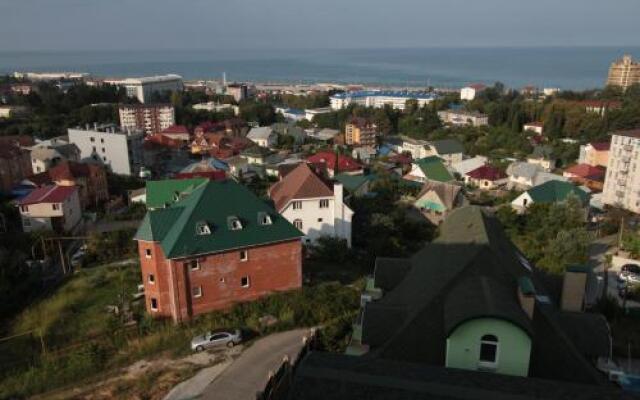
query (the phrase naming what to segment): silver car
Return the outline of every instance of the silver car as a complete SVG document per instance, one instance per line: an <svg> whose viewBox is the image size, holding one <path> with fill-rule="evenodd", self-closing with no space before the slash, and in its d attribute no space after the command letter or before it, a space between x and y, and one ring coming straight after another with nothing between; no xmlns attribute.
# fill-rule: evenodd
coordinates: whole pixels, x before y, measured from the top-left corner
<svg viewBox="0 0 640 400"><path fill-rule="evenodd" d="M240 330L230 331L232 330L220 330L216 331L211 331L199 336L194 337L191 342L191 350L199 352L209 348L223 346L232 347L238 344L242 341L242 338Z"/></svg>

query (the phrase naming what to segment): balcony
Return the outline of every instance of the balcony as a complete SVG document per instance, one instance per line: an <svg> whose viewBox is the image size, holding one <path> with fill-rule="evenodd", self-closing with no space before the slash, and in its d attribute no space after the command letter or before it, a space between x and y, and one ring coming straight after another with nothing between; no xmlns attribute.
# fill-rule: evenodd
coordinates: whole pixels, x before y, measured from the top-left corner
<svg viewBox="0 0 640 400"><path fill-rule="evenodd" d="M629 156L622 156L621 158L623 162L623 163L627 164L630 163L631 159L631 157Z"/></svg>
<svg viewBox="0 0 640 400"><path fill-rule="evenodd" d="M623 148L623 150L627 152L631 152L633 150L633 146L631 145L624 145Z"/></svg>

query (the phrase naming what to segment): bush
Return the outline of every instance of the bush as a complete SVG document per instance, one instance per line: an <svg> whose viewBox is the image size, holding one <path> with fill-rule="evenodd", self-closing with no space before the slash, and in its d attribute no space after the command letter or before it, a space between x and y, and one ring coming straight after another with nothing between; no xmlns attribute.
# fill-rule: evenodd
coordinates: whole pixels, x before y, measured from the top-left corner
<svg viewBox="0 0 640 400"><path fill-rule="evenodd" d="M348 247L347 240L331 236L322 236L316 240L315 244L308 247L311 256L321 261L344 263L350 258L350 250Z"/></svg>

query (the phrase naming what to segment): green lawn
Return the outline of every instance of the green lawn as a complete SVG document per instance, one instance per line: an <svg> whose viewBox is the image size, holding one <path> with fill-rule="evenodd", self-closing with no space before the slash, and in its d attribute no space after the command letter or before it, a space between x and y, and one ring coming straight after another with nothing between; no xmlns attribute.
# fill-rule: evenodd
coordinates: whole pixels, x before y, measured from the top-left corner
<svg viewBox="0 0 640 400"><path fill-rule="evenodd" d="M359 306L359 289L335 283L315 283L300 290L275 294L255 302L239 304L228 311L204 315L189 323L177 326L168 321L151 320L144 312L142 302L131 306L137 324L126 329L121 317L107 311L107 306L121 305L121 292L130 301L140 279L138 265L120 267L104 266L81 270L67 281L51 296L30 307L14 319L11 326L11 334L33 333L0 343L0 398L31 395L93 379L100 379L104 374L141 359L162 355L172 357L188 354L190 338L206 330L221 327L244 327L261 334L304 326L327 325L327 333L323 339L327 348L338 350L343 348L345 336ZM269 327L260 326L259 318L266 315L274 315L279 323ZM331 276L339 268L325 266ZM318 273L321 266L310 267ZM42 352L42 341L47 352Z"/></svg>

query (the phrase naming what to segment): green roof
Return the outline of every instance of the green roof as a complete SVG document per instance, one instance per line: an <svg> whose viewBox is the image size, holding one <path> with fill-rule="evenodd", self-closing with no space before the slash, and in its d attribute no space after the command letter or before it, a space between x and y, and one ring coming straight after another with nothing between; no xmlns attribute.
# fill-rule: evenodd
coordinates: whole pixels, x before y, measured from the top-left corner
<svg viewBox="0 0 640 400"><path fill-rule="evenodd" d="M444 164L440 158L436 156L431 156L420 159L414 162L418 165L425 175L427 179L442 182L448 182L454 180L454 178L451 174L446 168Z"/></svg>
<svg viewBox="0 0 640 400"><path fill-rule="evenodd" d="M451 154L464 153L464 147L458 140L454 139L444 139L442 140L437 140L430 143L436 149L437 153L442 155Z"/></svg>
<svg viewBox="0 0 640 400"><path fill-rule="evenodd" d="M343 173L335 176L334 179L341 183L347 191L352 192L356 191L363 185L367 182L375 180L377 178L376 175L371 174L367 175L352 175Z"/></svg>
<svg viewBox="0 0 640 400"><path fill-rule="evenodd" d="M565 201L571 193L574 195L580 200L583 205L588 203L588 194L584 191L571 183L562 181L552 180L532 188L527 191L532 200L536 203L552 203Z"/></svg>
<svg viewBox="0 0 640 400"><path fill-rule="evenodd" d="M149 209L162 208L176 201L180 193L190 193L209 179L204 178L191 178L193 179L150 181L146 183L146 204Z"/></svg>
<svg viewBox="0 0 640 400"><path fill-rule="evenodd" d="M219 252L227 250L290 240L303 236L303 234L265 202L258 198L244 186L234 181L206 181L181 199L164 208L149 211L145 217L135 236L136 240L159 242L167 258L171 259ZM210 234L197 234L196 227L203 224L209 226ZM230 225L235 218L241 222L242 229L233 230ZM266 214L271 218L271 224L262 224L258 221Z"/></svg>

